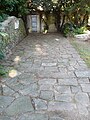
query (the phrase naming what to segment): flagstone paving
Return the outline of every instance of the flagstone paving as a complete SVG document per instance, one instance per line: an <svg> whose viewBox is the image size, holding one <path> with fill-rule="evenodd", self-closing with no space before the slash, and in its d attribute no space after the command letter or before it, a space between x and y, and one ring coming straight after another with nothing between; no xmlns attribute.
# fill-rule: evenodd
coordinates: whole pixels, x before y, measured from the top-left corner
<svg viewBox="0 0 90 120"><path fill-rule="evenodd" d="M2 83L3 91L0 92L4 94L0 96L0 120L90 120L90 70L86 65L84 61L82 60L77 52L69 42L69 40L56 33L53 34L49 34L45 35L39 34L31 34L27 37L20 43L16 46L16 49L11 57L2 64L4 64L11 70L8 77L2 79Z"/></svg>

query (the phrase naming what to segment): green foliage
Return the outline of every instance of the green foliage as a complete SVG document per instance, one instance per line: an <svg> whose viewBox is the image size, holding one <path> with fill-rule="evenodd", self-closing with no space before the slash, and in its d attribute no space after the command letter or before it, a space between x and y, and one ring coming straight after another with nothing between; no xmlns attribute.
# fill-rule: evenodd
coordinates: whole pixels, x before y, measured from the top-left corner
<svg viewBox="0 0 90 120"><path fill-rule="evenodd" d="M6 14L12 15L18 17L22 17L25 24L26 24L26 17L25 17L28 13L32 13L36 11L38 11L42 17L42 13L43 11L45 15L48 20L48 16L51 12L54 15L55 19L55 23L57 30L57 31L61 31L66 22L67 22L71 23L75 25L79 28L79 27L86 26L88 22L88 18L90 13L90 0L0 0L0 11L1 11ZM0 17L1 21L3 21L2 18L3 17ZM76 30L76 31L80 31L78 30L80 29ZM66 32L68 31L67 29Z"/></svg>
<svg viewBox="0 0 90 120"><path fill-rule="evenodd" d="M26 0L1 0L1 11L4 13L18 17L24 15L25 13L26 15L28 11L27 2Z"/></svg>
<svg viewBox="0 0 90 120"><path fill-rule="evenodd" d="M6 72L6 69L5 71L4 66L0 65L0 76L5 76Z"/></svg>
<svg viewBox="0 0 90 120"><path fill-rule="evenodd" d="M76 27L72 24L71 23L67 23L63 25L62 31L64 36L67 37L68 34L73 34L73 30L74 31Z"/></svg>
<svg viewBox="0 0 90 120"><path fill-rule="evenodd" d="M73 24L69 23L68 23L64 24L64 25L62 29L63 34L66 38L69 34L70 35L83 34L84 34L84 32L88 29L84 26L85 27L78 27Z"/></svg>
<svg viewBox="0 0 90 120"><path fill-rule="evenodd" d="M2 22L7 19L8 15L3 13L1 14L0 15L0 22Z"/></svg>
<svg viewBox="0 0 90 120"><path fill-rule="evenodd" d="M74 28L74 32L73 30L74 34L84 34L84 31L88 29L85 27L80 27L79 29L77 26L75 30Z"/></svg>

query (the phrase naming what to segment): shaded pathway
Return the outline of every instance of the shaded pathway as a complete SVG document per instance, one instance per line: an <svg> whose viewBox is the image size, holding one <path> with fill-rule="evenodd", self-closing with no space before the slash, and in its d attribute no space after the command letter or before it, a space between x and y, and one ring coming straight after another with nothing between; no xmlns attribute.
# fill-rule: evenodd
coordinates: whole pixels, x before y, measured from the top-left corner
<svg viewBox="0 0 90 120"><path fill-rule="evenodd" d="M9 70L10 69L15 69L10 71L9 75L10 77L3 79L2 84L3 82L3 96L0 96L0 120L89 120L90 102L90 71L87 67L83 60L80 57L76 51L72 46L67 39L58 34L49 34L45 35L35 34L31 34L26 38L16 47L16 51L14 53L5 64L8 65Z"/></svg>

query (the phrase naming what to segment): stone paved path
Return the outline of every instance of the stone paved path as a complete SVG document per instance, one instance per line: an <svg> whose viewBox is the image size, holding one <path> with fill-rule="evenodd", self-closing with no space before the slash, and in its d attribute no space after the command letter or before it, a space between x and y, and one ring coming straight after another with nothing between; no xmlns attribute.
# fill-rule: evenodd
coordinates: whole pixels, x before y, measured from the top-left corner
<svg viewBox="0 0 90 120"><path fill-rule="evenodd" d="M7 60L5 64L8 65L9 69L14 69L16 70L12 70L8 75L12 77L5 78L2 80L3 90L3 95L0 95L0 120L90 120L90 113L89 115L90 109L90 69L88 69L86 65L72 46L67 39L58 34L49 34L45 35L35 34L34 35L30 35L21 42L16 48L16 50L12 56Z"/></svg>

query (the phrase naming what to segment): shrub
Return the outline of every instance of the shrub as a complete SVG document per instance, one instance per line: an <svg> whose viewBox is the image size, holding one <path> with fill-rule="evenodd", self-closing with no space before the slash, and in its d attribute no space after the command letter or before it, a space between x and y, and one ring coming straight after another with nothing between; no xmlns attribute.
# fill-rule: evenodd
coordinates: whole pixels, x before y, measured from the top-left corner
<svg viewBox="0 0 90 120"><path fill-rule="evenodd" d="M63 26L62 31L64 36L67 37L69 35L67 34L72 34L75 28L75 26L73 24L69 23L65 23Z"/></svg>
<svg viewBox="0 0 90 120"><path fill-rule="evenodd" d="M70 35L83 34L84 34L84 32L88 29L84 26L85 27L77 27L77 26L70 23L66 23L66 25L65 23L62 29L63 34L66 38L69 34Z"/></svg>

